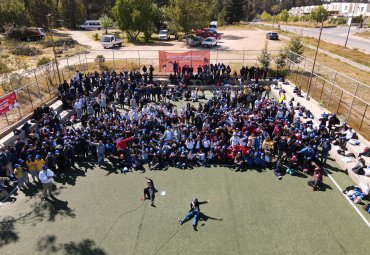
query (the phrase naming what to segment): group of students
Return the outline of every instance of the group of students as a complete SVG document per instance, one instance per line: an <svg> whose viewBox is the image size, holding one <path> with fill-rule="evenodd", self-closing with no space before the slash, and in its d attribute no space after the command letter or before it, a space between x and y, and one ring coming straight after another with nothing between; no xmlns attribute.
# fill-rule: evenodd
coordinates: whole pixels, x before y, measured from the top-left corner
<svg viewBox="0 0 370 255"><path fill-rule="evenodd" d="M194 68L192 65L186 65L180 66L180 64L175 61L172 66L173 72L169 76L170 82L176 85L181 83L181 82L188 85L192 85L192 80L201 85L205 85L212 84L218 86L226 84L232 84L236 85L239 80L243 84L253 80L257 83L261 80L266 80L268 73L268 68L262 67L253 67L244 66L239 70L239 74L235 69L233 72L230 66L223 63L198 65L200 66Z"/></svg>
<svg viewBox="0 0 370 255"><path fill-rule="evenodd" d="M162 94L163 89L168 87L154 82L146 84L143 79L126 71L118 73L113 71L89 74L77 73L70 83L66 82L60 86L60 92L66 106L74 108L74 114L68 121L62 122L58 113L46 106L42 107L34 121L38 123L35 130L27 132L27 141L18 140L14 145L0 151L0 176L14 178L18 168L37 176L32 164L27 165L27 161L45 160L44 165L58 177L65 178L69 169L75 166L75 162L81 159L95 158L99 166L106 163L106 158L124 173L134 170L144 170L147 163L150 170L165 169L172 166L184 169L213 164L231 165L238 171L259 168L272 168L279 179L286 174L294 175L300 172L312 174L314 179L310 184L313 190L322 188L323 165L328 157L332 141L337 134L330 131L330 125L335 115L322 115L320 126L315 126L312 121L313 115L309 110L293 101L280 103L268 96L272 87L249 83L235 90L225 87L215 90L210 98L196 104L188 103L182 107L177 107ZM157 88L154 94L146 94L146 88ZM182 84L179 88L187 91L186 85ZM218 64L210 68L220 69Z"/></svg>

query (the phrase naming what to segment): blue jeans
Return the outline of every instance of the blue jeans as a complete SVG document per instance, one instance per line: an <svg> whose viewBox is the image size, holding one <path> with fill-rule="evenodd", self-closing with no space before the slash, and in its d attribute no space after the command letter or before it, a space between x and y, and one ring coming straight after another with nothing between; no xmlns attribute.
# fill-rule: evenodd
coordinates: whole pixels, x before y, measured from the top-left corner
<svg viewBox="0 0 370 255"><path fill-rule="evenodd" d="M199 217L199 211L192 211L194 210L191 211L180 221L184 222L188 220L189 218L194 217L193 220L193 225L197 225L197 224Z"/></svg>
<svg viewBox="0 0 370 255"><path fill-rule="evenodd" d="M100 153L97 154L98 158L98 165L101 166L104 162L104 154Z"/></svg>

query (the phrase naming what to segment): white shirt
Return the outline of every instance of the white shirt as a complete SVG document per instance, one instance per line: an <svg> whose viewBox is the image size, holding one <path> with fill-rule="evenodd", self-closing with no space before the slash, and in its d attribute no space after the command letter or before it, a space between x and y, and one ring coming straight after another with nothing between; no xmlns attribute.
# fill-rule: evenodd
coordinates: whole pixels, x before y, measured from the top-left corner
<svg viewBox="0 0 370 255"><path fill-rule="evenodd" d="M231 146L235 146L239 144L240 138L236 136L232 136L230 140Z"/></svg>
<svg viewBox="0 0 370 255"><path fill-rule="evenodd" d="M192 140L186 140L185 145L186 143L187 149L192 150L194 147L194 141Z"/></svg>
<svg viewBox="0 0 370 255"><path fill-rule="evenodd" d="M41 182L42 183L44 184L52 182L53 179L51 178L47 178L49 177L53 177L54 175L54 173L49 169L47 169L47 171L42 170L39 174L39 178Z"/></svg>
<svg viewBox="0 0 370 255"><path fill-rule="evenodd" d="M352 139L353 133L354 132L348 129L346 132L346 139L349 139L347 140Z"/></svg>
<svg viewBox="0 0 370 255"><path fill-rule="evenodd" d="M204 140L203 143L204 148L206 148L210 147L210 140L206 139L208 140Z"/></svg>

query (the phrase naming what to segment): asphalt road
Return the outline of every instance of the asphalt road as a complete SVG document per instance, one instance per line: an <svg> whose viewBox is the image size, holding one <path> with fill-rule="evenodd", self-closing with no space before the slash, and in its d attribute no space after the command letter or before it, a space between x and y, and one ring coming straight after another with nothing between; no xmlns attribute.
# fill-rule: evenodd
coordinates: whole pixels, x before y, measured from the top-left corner
<svg viewBox="0 0 370 255"><path fill-rule="evenodd" d="M333 28L323 28L322 39L329 42L344 46L346 38L348 31L348 27L340 26ZM365 52L370 53L370 41L360 37L355 36L352 34L358 31L357 27L351 27L351 33L348 40L347 46L352 48L356 48ZM280 28L287 31L301 34L305 36L309 36L313 37L318 38L319 34L319 28L307 28L288 26L280 25Z"/></svg>

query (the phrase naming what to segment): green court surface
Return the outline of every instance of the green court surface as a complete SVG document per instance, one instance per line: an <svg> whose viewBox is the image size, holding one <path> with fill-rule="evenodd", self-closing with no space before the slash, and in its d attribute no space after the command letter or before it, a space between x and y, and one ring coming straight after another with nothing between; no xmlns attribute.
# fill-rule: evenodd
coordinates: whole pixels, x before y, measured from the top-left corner
<svg viewBox="0 0 370 255"><path fill-rule="evenodd" d="M0 208L1 221L10 220L10 222L0 224L0 255L28 254L178 254L369 254L370 240L370 230L328 177L323 178L327 186L325 191L312 192L307 182L312 176L284 176L282 180L278 180L271 170L262 171L252 170L240 173L236 173L225 167L197 168L193 170L181 170L170 168L166 171L121 174L111 169L100 169L84 163L72 175L67 184L57 183L56 196L59 199L54 202L41 201L40 194L35 188L25 195L20 192L16 201L4 203ZM210 203L200 206L203 216L199 224L197 233L192 227L192 219L180 227L178 220L188 212L190 202L196 197L201 201L210 199ZM141 202L140 198L145 187L145 176L152 177L157 188L155 208L151 207L149 201ZM334 177L340 185L346 185L348 177L334 168L330 167ZM167 195L161 196L161 191L165 191Z"/></svg>

